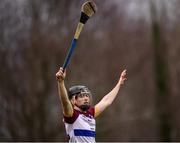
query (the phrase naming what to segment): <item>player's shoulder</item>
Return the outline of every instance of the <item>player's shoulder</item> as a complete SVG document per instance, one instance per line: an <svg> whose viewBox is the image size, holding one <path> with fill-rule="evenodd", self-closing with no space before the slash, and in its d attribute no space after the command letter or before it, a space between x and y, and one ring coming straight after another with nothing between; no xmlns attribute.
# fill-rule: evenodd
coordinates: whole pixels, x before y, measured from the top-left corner
<svg viewBox="0 0 180 143"><path fill-rule="evenodd" d="M92 106L92 108L91 106L88 110L88 113L94 117L95 109L96 108Z"/></svg>
<svg viewBox="0 0 180 143"><path fill-rule="evenodd" d="M75 121L78 117L80 113L79 111L74 109L73 112L73 113L72 117L68 117L64 116L64 121L67 123L71 124L75 122Z"/></svg>

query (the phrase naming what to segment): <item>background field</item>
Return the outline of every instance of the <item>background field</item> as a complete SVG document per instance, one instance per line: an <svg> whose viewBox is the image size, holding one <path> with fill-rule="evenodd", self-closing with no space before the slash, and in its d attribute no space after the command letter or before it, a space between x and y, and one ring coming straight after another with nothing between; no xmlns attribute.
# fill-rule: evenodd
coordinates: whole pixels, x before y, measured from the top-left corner
<svg viewBox="0 0 180 143"><path fill-rule="evenodd" d="M122 70L127 68L128 80L119 93L117 98L111 107L106 110L97 120L97 141L180 141L180 95L179 91L180 83L180 17L180 0L96 0L98 11L88 22L85 26L79 39L78 44L67 71L66 86L69 87L76 84L82 84L86 85L92 90L95 105L116 83ZM55 74L64 61L65 55L70 45L77 24L79 20L81 4L86 0L0 0L0 110L0 141L66 141L66 136L62 119L62 113L57 91L57 87Z"/></svg>

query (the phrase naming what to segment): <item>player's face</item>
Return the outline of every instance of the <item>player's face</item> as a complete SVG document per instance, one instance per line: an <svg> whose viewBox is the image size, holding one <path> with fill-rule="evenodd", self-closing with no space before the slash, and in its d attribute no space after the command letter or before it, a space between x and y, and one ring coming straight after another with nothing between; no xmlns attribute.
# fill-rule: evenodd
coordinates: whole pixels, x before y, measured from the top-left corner
<svg viewBox="0 0 180 143"><path fill-rule="evenodd" d="M75 99L77 99L75 101L78 106L85 105L90 105L90 95L86 93L81 93L77 95Z"/></svg>

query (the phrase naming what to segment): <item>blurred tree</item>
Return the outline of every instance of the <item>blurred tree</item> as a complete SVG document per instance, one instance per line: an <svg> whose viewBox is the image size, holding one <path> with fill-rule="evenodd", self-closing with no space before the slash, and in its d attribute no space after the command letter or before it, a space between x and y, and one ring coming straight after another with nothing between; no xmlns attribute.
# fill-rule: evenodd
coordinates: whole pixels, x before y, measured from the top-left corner
<svg viewBox="0 0 180 143"><path fill-rule="evenodd" d="M160 141L171 141L171 117L169 104L168 100L169 102L170 91L169 84L170 76L169 78L170 72L169 74L168 59L168 53L166 43L162 34L161 30L163 27L163 23L160 23L158 19L158 15L157 11L156 6L154 3L154 1L151 1L150 6L151 6L152 26L152 42L154 49L154 59L155 81L155 85L156 89L155 89L157 97L157 107L156 109L157 113L158 118L159 116L158 126L159 124L160 136ZM164 5L163 6L163 16L165 15L166 17L166 11Z"/></svg>

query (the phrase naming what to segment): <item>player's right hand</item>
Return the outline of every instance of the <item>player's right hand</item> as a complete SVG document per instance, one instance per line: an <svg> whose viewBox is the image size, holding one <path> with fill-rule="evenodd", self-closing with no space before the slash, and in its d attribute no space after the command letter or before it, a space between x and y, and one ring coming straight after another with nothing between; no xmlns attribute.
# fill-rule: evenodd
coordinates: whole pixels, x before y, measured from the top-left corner
<svg viewBox="0 0 180 143"><path fill-rule="evenodd" d="M66 71L65 69L63 73L63 68L61 66L60 70L56 73L56 80L59 82L65 81L64 80L66 76Z"/></svg>

